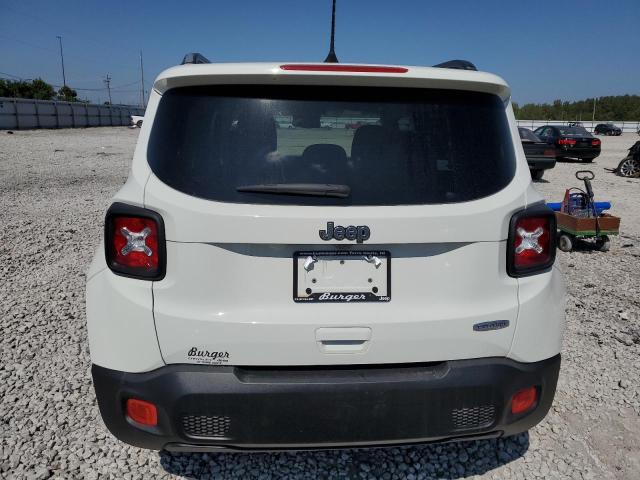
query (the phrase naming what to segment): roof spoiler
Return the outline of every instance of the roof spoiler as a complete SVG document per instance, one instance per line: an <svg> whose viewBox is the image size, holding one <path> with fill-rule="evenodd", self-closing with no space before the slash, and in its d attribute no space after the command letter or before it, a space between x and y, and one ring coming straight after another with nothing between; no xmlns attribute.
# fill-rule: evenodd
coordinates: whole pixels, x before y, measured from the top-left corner
<svg viewBox="0 0 640 480"><path fill-rule="evenodd" d="M433 67L440 68L459 69L464 70L468 70L477 71L476 66L472 63L468 61L464 60L453 60L434 65Z"/></svg>
<svg viewBox="0 0 640 480"><path fill-rule="evenodd" d="M199 53L189 53L184 56L184 57L181 63L181 65L190 64L206 64L211 63L208 59L201 54Z"/></svg>

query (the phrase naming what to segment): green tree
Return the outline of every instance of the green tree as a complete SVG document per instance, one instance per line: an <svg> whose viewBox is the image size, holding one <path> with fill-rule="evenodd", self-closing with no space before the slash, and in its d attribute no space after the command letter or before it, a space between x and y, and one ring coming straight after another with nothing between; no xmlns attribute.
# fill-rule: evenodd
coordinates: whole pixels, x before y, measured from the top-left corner
<svg viewBox="0 0 640 480"><path fill-rule="evenodd" d="M58 99L65 101L74 102L78 100L77 97L77 92L69 87L70 86L62 86L58 91Z"/></svg>
<svg viewBox="0 0 640 480"><path fill-rule="evenodd" d="M10 93L8 81L5 80L0 78L0 97L9 97Z"/></svg>
<svg viewBox="0 0 640 480"><path fill-rule="evenodd" d="M593 114L594 98L587 99L571 102L556 100L551 104L531 104L519 105L514 103L514 113L517 119L530 120L591 120ZM640 95L621 95L601 97L595 99L596 112L595 116L597 121L640 121Z"/></svg>
<svg viewBox="0 0 640 480"><path fill-rule="evenodd" d="M49 100L53 99L55 95L55 91L53 87L40 78L37 78L32 81L30 86L31 92L31 96L25 98L31 98L45 100Z"/></svg>
<svg viewBox="0 0 640 480"><path fill-rule="evenodd" d="M47 100L51 100L55 95L55 91L53 87L39 78L30 81L26 80L11 81L13 80L0 80L0 96L19 98L29 98Z"/></svg>

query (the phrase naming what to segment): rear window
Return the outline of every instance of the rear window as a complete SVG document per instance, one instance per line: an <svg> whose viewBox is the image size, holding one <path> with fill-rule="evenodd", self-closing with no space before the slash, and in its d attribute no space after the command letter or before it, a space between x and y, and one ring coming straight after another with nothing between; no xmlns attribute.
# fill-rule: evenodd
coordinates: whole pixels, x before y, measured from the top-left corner
<svg viewBox="0 0 640 480"><path fill-rule="evenodd" d="M261 204L331 205L402 205L462 202L488 196L504 188L513 177L515 170L514 150L503 103L499 97L484 93L442 90L351 87L256 86L256 85L177 88L164 93L155 116L148 148L148 161L155 175L166 184L186 194L216 201ZM313 188L308 196L285 191L291 184L316 186L324 184L348 186L348 196L322 196ZM273 185L284 188L276 192L248 191L246 187Z"/></svg>
<svg viewBox="0 0 640 480"><path fill-rule="evenodd" d="M590 133L583 127L575 126L577 127L558 127L561 135L570 136L590 136Z"/></svg>

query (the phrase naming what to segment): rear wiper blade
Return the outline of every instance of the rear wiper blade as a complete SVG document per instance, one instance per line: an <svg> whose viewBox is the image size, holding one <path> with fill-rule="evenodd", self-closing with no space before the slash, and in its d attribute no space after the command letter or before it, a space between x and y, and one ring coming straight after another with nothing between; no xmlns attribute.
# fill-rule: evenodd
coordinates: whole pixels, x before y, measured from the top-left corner
<svg viewBox="0 0 640 480"><path fill-rule="evenodd" d="M250 192L276 194L301 195L345 198L350 195L351 190L348 185L328 184L287 183L285 184L260 184L239 186L235 189L239 192Z"/></svg>

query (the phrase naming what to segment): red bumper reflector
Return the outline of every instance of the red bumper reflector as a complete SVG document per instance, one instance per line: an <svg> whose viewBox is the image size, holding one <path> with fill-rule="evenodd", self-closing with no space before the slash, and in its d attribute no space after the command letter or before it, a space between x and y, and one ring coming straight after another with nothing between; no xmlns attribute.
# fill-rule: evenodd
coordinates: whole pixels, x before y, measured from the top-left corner
<svg viewBox="0 0 640 480"><path fill-rule="evenodd" d="M537 389L534 387L528 387L520 390L513 395L511 403L511 410L512 414L520 414L532 409L535 405L537 400Z"/></svg>
<svg viewBox="0 0 640 480"><path fill-rule="evenodd" d="M126 403L126 412L127 416L137 423L148 426L157 426L157 410L155 405L146 401L135 399L128 399Z"/></svg>
<svg viewBox="0 0 640 480"><path fill-rule="evenodd" d="M333 64L287 64L279 66L282 70L295 71L335 72L353 72L376 73L407 73L409 69L402 67L378 66L357 65Z"/></svg>

